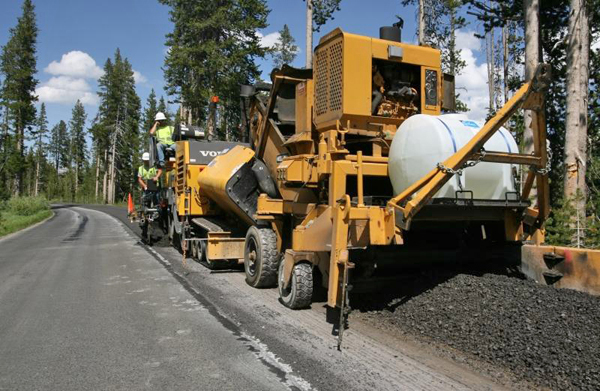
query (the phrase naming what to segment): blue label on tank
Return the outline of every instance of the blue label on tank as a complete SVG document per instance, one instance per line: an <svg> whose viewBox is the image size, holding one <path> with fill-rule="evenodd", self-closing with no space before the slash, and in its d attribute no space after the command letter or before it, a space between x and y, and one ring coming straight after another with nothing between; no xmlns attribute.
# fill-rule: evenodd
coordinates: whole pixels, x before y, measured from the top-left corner
<svg viewBox="0 0 600 391"><path fill-rule="evenodd" d="M467 120L461 120L462 124L468 127L477 128L479 128L479 126L476 122Z"/></svg>

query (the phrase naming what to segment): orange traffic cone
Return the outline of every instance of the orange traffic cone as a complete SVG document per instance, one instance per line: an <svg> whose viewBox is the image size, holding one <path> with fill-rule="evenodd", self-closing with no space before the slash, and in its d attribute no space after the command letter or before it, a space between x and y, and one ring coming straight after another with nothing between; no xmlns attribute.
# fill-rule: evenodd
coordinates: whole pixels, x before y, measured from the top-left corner
<svg viewBox="0 0 600 391"><path fill-rule="evenodd" d="M129 215L133 214L134 210L134 207L131 194L132 193L128 193L128 213Z"/></svg>

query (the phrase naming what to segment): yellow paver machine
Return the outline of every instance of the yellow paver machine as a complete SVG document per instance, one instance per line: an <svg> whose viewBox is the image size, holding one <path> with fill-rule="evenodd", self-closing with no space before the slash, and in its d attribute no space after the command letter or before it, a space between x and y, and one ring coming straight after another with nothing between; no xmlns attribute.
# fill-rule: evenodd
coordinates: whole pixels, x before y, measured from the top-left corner
<svg viewBox="0 0 600 391"><path fill-rule="evenodd" d="M313 70L285 67L272 73L270 90L246 86L241 89L245 101L244 120L250 141L249 145L235 145L195 172L178 164L175 175L188 178L190 185L177 188L178 206L174 218L182 223L181 231L191 239L193 253L203 255L213 262L244 262L247 282L254 287L278 286L282 304L294 309L310 305L315 285L327 288L327 306L342 322L346 314L349 284L374 275L388 267L422 264L443 254L459 259L473 258L491 261L506 256L527 260L525 270L538 279L560 284L561 277L584 264L582 254L569 255L544 246L542 224L549 214L546 130L544 120L544 95L551 77L548 66L540 65L533 79L521 87L498 113L487 122L473 121L460 114L442 114L454 109L453 78L442 73L440 53L437 49L401 43L397 26L381 29L381 38L362 37L337 29L324 36L315 50ZM532 111L534 137L533 154L521 154L512 134L501 126L520 108ZM600 291L598 277L586 286ZM537 197L532 202L529 195L535 183ZM186 152L178 152L178 162L187 159Z"/></svg>

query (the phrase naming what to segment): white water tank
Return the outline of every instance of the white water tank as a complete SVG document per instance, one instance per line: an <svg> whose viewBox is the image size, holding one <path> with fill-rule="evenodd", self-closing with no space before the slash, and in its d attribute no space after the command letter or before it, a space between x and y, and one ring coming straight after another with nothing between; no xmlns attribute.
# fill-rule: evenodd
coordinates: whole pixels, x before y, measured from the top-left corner
<svg viewBox="0 0 600 391"><path fill-rule="evenodd" d="M410 117L398 128L391 145L389 156L389 174L395 194L398 195L460 149L480 130L484 122L470 120L463 114L450 114L435 116L418 114ZM463 176L454 175L437 193L433 198L455 198L459 189L459 178L462 183L463 189L472 191L474 199L504 200L507 192L515 192L512 164L481 162L475 166L464 169ZM484 146L486 151L518 153L518 147L512 135L505 128L501 128L488 141ZM471 198L470 194L459 193L459 198ZM509 195L508 199L514 199L516 195Z"/></svg>

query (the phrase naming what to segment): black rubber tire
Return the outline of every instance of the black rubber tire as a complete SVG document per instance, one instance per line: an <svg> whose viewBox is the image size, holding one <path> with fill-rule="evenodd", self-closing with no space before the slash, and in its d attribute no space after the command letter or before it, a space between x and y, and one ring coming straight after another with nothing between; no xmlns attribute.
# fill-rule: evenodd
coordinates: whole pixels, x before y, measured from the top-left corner
<svg viewBox="0 0 600 391"><path fill-rule="evenodd" d="M244 260L244 267L246 275L246 282L251 286L257 288L268 288L276 286L279 258L279 254L277 250L277 238L275 232L269 228L258 228L253 226L248 229L245 241Z"/></svg>
<svg viewBox="0 0 600 391"><path fill-rule="evenodd" d="M145 223L140 224L141 232L142 230L141 236L143 243L147 244L148 245L150 241L150 237L148 231L149 225L148 221L143 222Z"/></svg>
<svg viewBox="0 0 600 391"><path fill-rule="evenodd" d="M295 264L292 270L292 274L290 283L287 289L283 289L283 274L284 262L282 261L279 267L278 289L281 302L287 307L293 309L300 309L307 308L311 305L313 294L313 268L312 264L305 262Z"/></svg>

